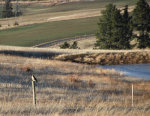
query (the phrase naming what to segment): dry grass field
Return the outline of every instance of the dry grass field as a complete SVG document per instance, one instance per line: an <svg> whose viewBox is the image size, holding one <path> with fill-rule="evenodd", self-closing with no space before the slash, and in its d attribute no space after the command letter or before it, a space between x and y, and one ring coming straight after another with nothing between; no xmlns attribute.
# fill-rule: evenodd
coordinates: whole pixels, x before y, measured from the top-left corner
<svg viewBox="0 0 150 116"><path fill-rule="evenodd" d="M63 12L47 13L45 13L30 15L17 17L4 19L0 19L1 28L0 26L0 28L1 30L9 28L14 28L17 27L13 24L17 21L20 24L17 26L22 26L26 25L37 24L48 22L60 21L65 20L77 19L81 18L85 18L99 16L100 12L99 9L89 9L88 11L84 10L73 11Z"/></svg>
<svg viewBox="0 0 150 116"><path fill-rule="evenodd" d="M115 1L111 0L103 1L105 0L96 0L98 1L93 1L79 2L64 4L53 6L47 6L40 4L30 4L30 3L25 5L21 3L20 2L19 6L23 13L23 15L19 17L8 18L2 19L4 18L0 18L0 43L1 45L22 46L35 46L35 45L55 40L59 40L65 38L78 36L88 34L93 34L97 31L97 27L98 17L101 15L100 10L101 12L108 3L112 3L116 4L120 9L124 8L124 5L128 4L129 5L129 9L130 13L133 9L134 5L137 0L119 0ZM85 47L87 47L83 45L81 45L81 49ZM2 9L2 5L0 5L0 12ZM16 8L15 4L13 8Z"/></svg>
<svg viewBox="0 0 150 116"><path fill-rule="evenodd" d="M124 76L113 71L101 69L94 66L64 62L52 60L47 60L31 58L27 58L16 56L5 55L1 54L0 57L0 115L3 116L30 116L93 116L149 116L150 112L150 81L146 81L129 77ZM32 106L32 99L31 76L33 74L37 77L38 83L36 84L37 102L36 108ZM131 86L132 82L134 85L134 107L131 106Z"/></svg>
<svg viewBox="0 0 150 116"><path fill-rule="evenodd" d="M94 36L89 36L91 37L85 37L87 38L83 37L82 37L78 40L74 40L66 41L71 45L72 45L74 41L78 42L77 43L78 48L83 50L84 49L92 50L94 48L96 41L96 37ZM64 44L64 42L60 42L56 44L51 46L46 46L43 48L47 47L48 48L52 48L61 49L60 46L60 45Z"/></svg>
<svg viewBox="0 0 150 116"><path fill-rule="evenodd" d="M69 20L74 19L87 18L92 17L101 16L100 10L101 11L105 8L96 8L98 9L79 10L63 12L42 13L38 14L28 15L17 17L10 18L4 19L0 19L0 23L1 25L0 30L11 28L16 28L16 24L15 26L14 23L17 22L18 22L19 25L17 27L20 26L35 24L39 24L47 22L52 22L56 21ZM133 7L134 6L130 6L129 9L129 11L132 11Z"/></svg>
<svg viewBox="0 0 150 116"><path fill-rule="evenodd" d="M20 26L35 24L39 24L47 22L51 22L58 21L75 19L86 18L99 16L101 15L100 11L102 11L107 4L112 3L116 4L117 6L121 8L125 5L127 4L130 5L129 8L130 13L133 9L134 8L133 3L135 2L134 0L130 1L119 1L119 0L115 2L111 0L106 1L100 0L101 1L89 2L80 2L64 4L59 5L51 7L52 6L46 6L42 4L39 3L35 3L38 1L34 1L36 2L32 4L28 3L29 4L25 5L21 3L19 7L23 13L23 15L19 17L5 18L6 19L0 18L0 23L1 25L0 30L12 28L13 28L17 27L13 24L16 22L19 22L17 23L20 24L16 26ZM2 6L0 4L0 11L2 10ZM14 10L16 6L14 4Z"/></svg>
<svg viewBox="0 0 150 116"><path fill-rule="evenodd" d="M78 45L82 49L78 50L64 49L52 48L15 47L9 46L0 46L0 116L149 116L150 112L150 80L145 80L133 77L126 76L112 70L101 69L94 65L80 64L69 62L51 60L52 57L59 54L74 54L107 53L115 52L114 53L124 52L127 53L131 51L127 50L91 50L96 40L92 38L87 40L78 41ZM24 8L23 15L17 18L0 19L1 28L0 37L0 43L4 42L3 45L15 45L30 46L49 41L49 38L57 39L64 38L69 35L70 37L87 33L95 33L95 26L91 27L97 20L98 16L100 16L100 10L102 10L106 4L112 0L97 0L92 2L83 2L64 4L52 7L37 5L30 5L26 8ZM38 81L36 84L36 97L37 103L35 108L32 102L32 88L31 75L34 74ZM113 0L120 8L128 2L131 10L133 9L133 4L138 0L117 0L117 3ZM132 83L134 86L134 103L132 107L131 89ZM137 50L131 50L135 52L141 51L145 52L150 50ZM20 24L17 26L13 26L16 20ZM60 36L55 29L60 29ZM80 24L81 23L87 26L86 27ZM57 34L57 38L54 34ZM24 39L28 37L28 40ZM80 31L80 33L76 32ZM87 23L92 22L94 23ZM11 28L13 29L6 29Z"/></svg>

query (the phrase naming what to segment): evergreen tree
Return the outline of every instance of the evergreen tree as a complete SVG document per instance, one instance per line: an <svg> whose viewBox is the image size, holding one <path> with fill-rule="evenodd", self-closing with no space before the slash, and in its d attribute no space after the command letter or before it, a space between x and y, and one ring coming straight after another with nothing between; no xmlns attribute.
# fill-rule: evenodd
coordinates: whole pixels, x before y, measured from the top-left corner
<svg viewBox="0 0 150 116"><path fill-rule="evenodd" d="M150 47L150 34L149 36L150 28L150 7L146 1L147 0L139 0L137 3L135 8L133 12L133 26L135 30L138 34L136 35L138 42L138 48L143 48Z"/></svg>
<svg viewBox="0 0 150 116"><path fill-rule="evenodd" d="M112 19L111 17L112 23L112 35L110 39L111 39L111 44L113 49L123 49L124 48L123 44L124 44L123 34L122 36L123 32L123 20L122 16L120 12L121 11L117 9L116 8L114 12L112 12Z"/></svg>
<svg viewBox="0 0 150 116"><path fill-rule="evenodd" d="M14 15L12 6L11 1L12 0L5 0L5 2L2 13L2 17L5 18L13 17Z"/></svg>
<svg viewBox="0 0 150 116"><path fill-rule="evenodd" d="M110 4L107 7L106 5L106 10L102 12L102 18L101 16L98 24L99 28L97 35L97 40L98 38L96 45L97 46L100 48L105 49L129 49L130 47L130 42L132 34L132 29L130 27L131 18L128 13L128 8L127 6L125 7L123 15L120 12L114 5Z"/></svg>
<svg viewBox="0 0 150 116"><path fill-rule="evenodd" d="M98 31L96 35L97 39L97 41L95 45L97 47L104 49L111 49L112 43L110 39L111 39L112 35L112 19L111 21L112 13L116 8L114 5L110 4L106 6L106 10L102 11L102 15L99 20L98 27Z"/></svg>
<svg viewBox="0 0 150 116"><path fill-rule="evenodd" d="M132 39L133 32L132 23L132 17L129 15L128 10L128 5L126 5L122 16L123 16L123 31L122 35L123 33L124 42L125 43L123 43L126 49L130 49L131 47L130 42Z"/></svg>

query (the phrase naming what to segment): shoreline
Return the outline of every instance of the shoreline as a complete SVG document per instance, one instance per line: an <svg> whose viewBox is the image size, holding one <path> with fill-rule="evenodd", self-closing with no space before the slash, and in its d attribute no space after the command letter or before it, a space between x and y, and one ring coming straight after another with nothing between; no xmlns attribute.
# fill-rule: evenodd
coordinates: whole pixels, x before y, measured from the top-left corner
<svg viewBox="0 0 150 116"><path fill-rule="evenodd" d="M112 51L110 49L110 53L109 51L107 52L100 52L99 50L99 53L83 53L79 54L81 53L75 54L68 54L56 56L54 59L56 60L69 61L78 63L82 63L98 65L112 65L129 64L137 64L150 63L150 50L145 51L143 50L135 51L133 50L119 51L116 52L116 50Z"/></svg>
<svg viewBox="0 0 150 116"><path fill-rule="evenodd" d="M118 71L118 73L123 75L126 76L135 78L142 79L148 81L150 81L149 75L150 71L149 71L145 68L148 68L149 70L150 64L150 63L146 64L131 64L117 65L108 65L98 66L96 67L108 70L112 71L111 70L117 73Z"/></svg>
<svg viewBox="0 0 150 116"><path fill-rule="evenodd" d="M87 50L71 49L60 49L44 48L40 48L24 47L6 46L0 46L0 54L6 54L10 55L28 57L32 57L46 59L50 59L64 61L68 61L72 62L89 64L94 65L105 65L130 64L135 64L150 63L150 51L149 49L141 50L91 50L85 49Z"/></svg>
<svg viewBox="0 0 150 116"><path fill-rule="evenodd" d="M1 110L0 115L9 115L14 114L17 116L19 116L25 113L29 115L35 116L40 115L48 116L50 115L54 116L58 114L61 116L67 116L98 115L106 115L113 116L118 114L122 116L133 115L140 115L149 116L150 110L149 105L150 107L150 81L146 81L141 79L127 77L114 72L109 70L99 69L92 65L80 64L69 62L59 61L46 59L21 57L19 56L4 55L0 54L0 78L1 76L0 85L1 88L0 91L2 94L0 96ZM38 83L36 86L37 96L37 104L35 109L32 105L31 80L32 73L37 77ZM131 100L131 85L134 84L134 107L132 107Z"/></svg>

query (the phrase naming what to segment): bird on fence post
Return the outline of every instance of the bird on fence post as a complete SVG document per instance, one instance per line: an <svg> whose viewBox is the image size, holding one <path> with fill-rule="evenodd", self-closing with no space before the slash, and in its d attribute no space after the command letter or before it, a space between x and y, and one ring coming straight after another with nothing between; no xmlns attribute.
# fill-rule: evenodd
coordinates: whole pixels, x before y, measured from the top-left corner
<svg viewBox="0 0 150 116"><path fill-rule="evenodd" d="M32 84L33 96L33 105L36 106L36 99L35 86L35 81L37 84L37 80L33 74L32 77Z"/></svg>
<svg viewBox="0 0 150 116"><path fill-rule="evenodd" d="M37 84L37 80L35 76L33 74L32 77L32 81L36 82Z"/></svg>

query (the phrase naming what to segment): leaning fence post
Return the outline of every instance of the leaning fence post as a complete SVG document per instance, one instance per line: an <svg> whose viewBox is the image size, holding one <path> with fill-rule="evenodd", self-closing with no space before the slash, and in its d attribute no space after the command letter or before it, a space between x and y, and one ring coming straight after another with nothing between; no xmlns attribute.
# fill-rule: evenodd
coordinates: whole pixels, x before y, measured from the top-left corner
<svg viewBox="0 0 150 116"><path fill-rule="evenodd" d="M133 106L134 94L133 83L132 86L132 108Z"/></svg>
<svg viewBox="0 0 150 116"><path fill-rule="evenodd" d="M33 74L32 77L32 85L33 97L33 105L36 106L36 95L35 86L35 82L37 82L37 80Z"/></svg>

